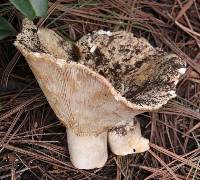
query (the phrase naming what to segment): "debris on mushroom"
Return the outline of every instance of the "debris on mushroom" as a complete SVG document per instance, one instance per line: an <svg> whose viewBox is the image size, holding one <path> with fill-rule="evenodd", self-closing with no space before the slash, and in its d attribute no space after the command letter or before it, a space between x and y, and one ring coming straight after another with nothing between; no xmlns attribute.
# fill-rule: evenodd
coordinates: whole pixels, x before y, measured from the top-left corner
<svg viewBox="0 0 200 180"><path fill-rule="evenodd" d="M40 42L41 48L47 53L52 54L55 58L59 58L69 60L73 60L73 47L72 43L68 43L65 41L57 34L52 30L45 28L39 28L37 32L38 37Z"/></svg>
<svg viewBox="0 0 200 180"><path fill-rule="evenodd" d="M174 54L169 54L158 48L155 48L150 45L146 39L133 37L134 34L123 31L118 31L108 35L105 33L100 33L96 32L84 36L76 43L79 48L80 54L80 58L79 63L83 64L105 77L121 95L136 106L140 106L147 110L158 109L164 104L166 104L169 99L175 97L176 84L181 73L184 73L184 64L178 56Z"/></svg>
<svg viewBox="0 0 200 180"><path fill-rule="evenodd" d="M52 30L41 28L37 29L31 21L24 19L22 32L16 38L15 45L25 57L50 105L59 119L67 127L68 147L71 161L76 168L83 169L90 169L102 167L106 162L108 156L107 141L113 153L120 155L124 155L132 153L143 152L149 149L148 140L142 137L139 123L135 118L136 115L147 111L151 111L159 108L175 95L175 87L180 75L179 69L184 68L184 64L180 58L174 54L168 54L157 48L153 48L144 38L136 38L132 34L123 31L115 32L106 32L101 30L84 36L74 44L64 40ZM125 133L121 133L123 129Z"/></svg>

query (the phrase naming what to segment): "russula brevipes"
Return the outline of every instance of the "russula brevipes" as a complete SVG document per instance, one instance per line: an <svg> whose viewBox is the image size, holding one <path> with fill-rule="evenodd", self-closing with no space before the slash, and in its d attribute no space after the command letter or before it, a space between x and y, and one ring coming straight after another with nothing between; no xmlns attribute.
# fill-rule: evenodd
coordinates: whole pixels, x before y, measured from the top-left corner
<svg viewBox="0 0 200 180"><path fill-rule="evenodd" d="M22 32L16 38L15 45L25 57L50 105L59 119L67 127L68 147L71 160L74 166L80 169L90 169L102 167L106 162L108 155L107 144L109 145L112 152L118 155L122 155L143 152L149 149L148 140L142 137L139 123L136 119L136 115L144 112L158 109L170 99L175 97L175 87L181 72L184 67L184 63L177 55L165 53L160 49L152 47L144 38L136 38L132 34L123 31L113 32L106 32L101 30L84 36L74 44L65 41L53 31L48 29L42 28L37 29L31 21L24 19Z"/></svg>

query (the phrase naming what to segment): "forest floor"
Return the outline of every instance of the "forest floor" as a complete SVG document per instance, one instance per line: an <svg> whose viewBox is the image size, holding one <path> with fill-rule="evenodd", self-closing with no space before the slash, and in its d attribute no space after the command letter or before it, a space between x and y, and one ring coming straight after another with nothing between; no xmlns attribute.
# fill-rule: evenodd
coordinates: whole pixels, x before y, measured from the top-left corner
<svg viewBox="0 0 200 180"><path fill-rule="evenodd" d="M75 179L95 179L118 180L125 179L146 180L150 179L179 180L195 180L200 179L200 66L200 2L197 0L189 0L185 1L181 0L125 0L56 0L50 0L48 14L47 18L41 18L34 21L37 25L47 27L56 31L66 39L75 41L84 35L95 30L103 29L112 31L123 30L131 32L137 37L145 37L153 46L161 48L168 52L174 52L184 60L187 64L187 71L181 78L177 86L177 97L169 101L164 107L157 111L149 113L144 113L142 117L144 121L142 126L143 134L146 138L150 139L150 150L141 154L130 155L123 157L118 157L109 152L109 159L103 168L88 171L75 169L72 165L69 159L65 129L54 114L47 102L32 73L26 62L22 56L13 45L15 37L11 37L0 41L0 179L53 179ZM2 1L1 3L0 14L5 15L18 31L21 32L22 15L9 3Z"/></svg>

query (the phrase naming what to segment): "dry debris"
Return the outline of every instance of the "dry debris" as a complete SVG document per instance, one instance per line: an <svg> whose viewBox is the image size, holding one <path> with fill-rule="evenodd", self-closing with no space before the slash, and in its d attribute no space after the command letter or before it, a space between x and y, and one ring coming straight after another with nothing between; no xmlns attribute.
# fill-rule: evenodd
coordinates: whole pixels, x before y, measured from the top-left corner
<svg viewBox="0 0 200 180"><path fill-rule="evenodd" d="M0 156L0 179L13 179L17 178L26 179L115 179L134 179L138 180L157 179L183 179L200 179L200 121L199 111L200 109L200 85L198 80L200 71L199 56L200 38L200 4L198 0L179 1L172 0L166 1L162 0L158 1L147 0L141 1L128 1L113 0L91 1L59 1L49 0L49 13L47 17L40 19L37 23L38 26L45 26L58 32L68 39L76 40L85 35L92 32L101 29L113 31L125 30L128 32L133 32L135 37L144 37L154 46L176 54L182 58L188 65L186 73L177 86L177 98L172 100L168 103L160 111L142 115L143 122L141 127L144 131L145 137L150 138L151 145L151 150L142 155L131 155L127 157L119 157L109 154L109 159L105 167L101 169L88 171L78 170L71 165L66 147L66 143L65 130L59 122L47 103L32 74L28 69L24 60L12 45L15 39L7 39L0 42L0 75L1 79L0 94L0 143L1 147ZM19 32L21 28L18 26L22 19L16 10L10 12L1 12L10 17L11 21L15 22Z"/></svg>

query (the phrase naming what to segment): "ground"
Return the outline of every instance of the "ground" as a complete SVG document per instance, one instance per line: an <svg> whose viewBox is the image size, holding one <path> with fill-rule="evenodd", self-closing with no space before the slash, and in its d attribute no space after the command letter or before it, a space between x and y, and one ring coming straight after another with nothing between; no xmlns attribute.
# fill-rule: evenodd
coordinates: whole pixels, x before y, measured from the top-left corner
<svg viewBox="0 0 200 180"><path fill-rule="evenodd" d="M193 180L200 179L200 112L200 50L200 2L197 0L189 0L185 1L181 0L142 0L138 1L132 0L82 0L78 1L74 0L62 1L49 0L49 5L48 16L44 18L39 18L34 21L38 26L47 27L54 30L67 40L68 39L75 41L84 35L95 30L101 29L113 31L124 30L131 32L137 37L145 37L155 47L160 47L166 51L175 53L183 59L187 64L187 71L181 78L177 86L177 97L168 102L163 108L158 111L150 113L145 113L140 116L142 125L143 135L150 140L150 150L142 154L131 155L123 157L117 157L110 152L108 161L103 168L88 171L75 169L70 162L68 153L65 129L54 114L47 102L34 77L25 60L13 45L15 37L10 37L0 41L0 162L0 179L80 179L114 179L118 180L125 179L135 180L152 179L159 179L174 180L172 179ZM4 15L20 33L21 28L22 16L8 1L4 0L0 2L0 15Z"/></svg>

